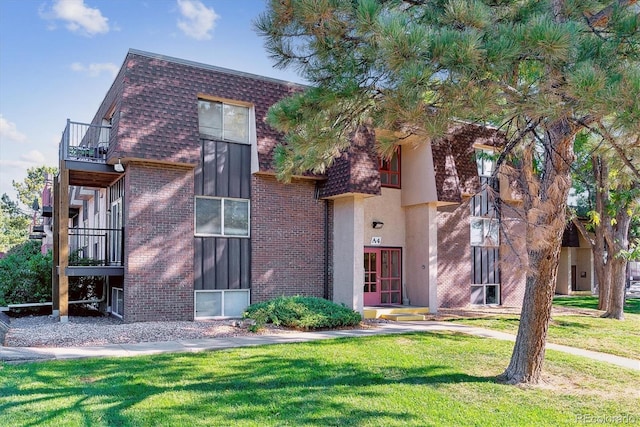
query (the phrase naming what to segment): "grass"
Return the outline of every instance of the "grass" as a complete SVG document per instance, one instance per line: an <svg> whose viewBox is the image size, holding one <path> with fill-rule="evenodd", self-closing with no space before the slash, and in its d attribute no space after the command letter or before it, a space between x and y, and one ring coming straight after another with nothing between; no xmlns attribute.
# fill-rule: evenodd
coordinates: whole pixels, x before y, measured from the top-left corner
<svg viewBox="0 0 640 427"><path fill-rule="evenodd" d="M640 299L629 300L625 308L625 321L611 319L599 318L602 312L597 310L597 297L589 296L579 296L577 297L560 297L554 299L554 305L560 307L580 309L573 314L553 314L548 333L548 342L612 354L636 359L640 359ZM486 317L469 319L456 319L456 322L516 334L519 324L519 316L509 315L494 315Z"/></svg>
<svg viewBox="0 0 640 427"><path fill-rule="evenodd" d="M640 421L639 392L640 373L548 350L545 365L545 381L542 386L520 387L498 384L494 378L507 366L513 343L449 333L428 333L341 339L307 343L266 346L193 354L178 354L116 359L89 359L0 366L0 425L23 426L110 426L169 425L210 426L227 425L250 426L403 426L407 425L506 426L514 425L547 426L573 425L581 420L603 417Z"/></svg>
<svg viewBox="0 0 640 427"><path fill-rule="evenodd" d="M553 304L556 306L597 310L598 304L598 298L594 296L571 296L567 297L555 297ZM640 314L640 298L631 298L626 300L624 308L625 314Z"/></svg>

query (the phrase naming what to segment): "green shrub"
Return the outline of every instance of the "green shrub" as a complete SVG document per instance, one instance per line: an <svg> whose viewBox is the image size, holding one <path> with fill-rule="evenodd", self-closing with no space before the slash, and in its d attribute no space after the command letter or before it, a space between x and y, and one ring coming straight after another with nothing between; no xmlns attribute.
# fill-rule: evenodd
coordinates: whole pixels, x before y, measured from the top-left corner
<svg viewBox="0 0 640 427"><path fill-rule="evenodd" d="M23 303L38 302L51 301L52 263L52 253L41 254L41 244L39 240L30 240L12 248L0 261L0 306Z"/></svg>
<svg viewBox="0 0 640 427"><path fill-rule="evenodd" d="M0 261L0 307L12 304L39 303L52 301L52 270L53 262L51 250L46 254L41 254L41 244L39 240L30 240L12 248ZM102 295L104 277L96 276L85 276L81 277L69 277L69 300L86 300L95 299ZM99 265L99 261L88 259L80 259L77 254L73 253L70 258L77 265Z"/></svg>
<svg viewBox="0 0 640 427"><path fill-rule="evenodd" d="M346 307L321 298L297 296L287 297L283 296L267 301L250 305L243 316L256 321L254 331L268 323L281 326L305 330L320 329L326 329L357 325L361 320L361 314Z"/></svg>

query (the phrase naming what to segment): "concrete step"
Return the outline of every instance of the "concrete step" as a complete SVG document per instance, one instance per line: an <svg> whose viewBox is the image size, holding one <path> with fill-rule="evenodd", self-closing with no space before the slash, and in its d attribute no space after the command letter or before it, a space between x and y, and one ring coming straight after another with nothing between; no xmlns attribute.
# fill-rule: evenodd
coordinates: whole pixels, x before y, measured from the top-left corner
<svg viewBox="0 0 640 427"><path fill-rule="evenodd" d="M426 319L424 315L420 314L412 313L393 313L389 314L384 314L379 317L387 320L398 321L423 321Z"/></svg>

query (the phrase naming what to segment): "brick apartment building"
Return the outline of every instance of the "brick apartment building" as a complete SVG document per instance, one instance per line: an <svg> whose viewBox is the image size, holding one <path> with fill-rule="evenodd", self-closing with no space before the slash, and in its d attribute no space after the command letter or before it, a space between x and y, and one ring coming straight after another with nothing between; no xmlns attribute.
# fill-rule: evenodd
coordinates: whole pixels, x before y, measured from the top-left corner
<svg viewBox="0 0 640 427"><path fill-rule="evenodd" d="M493 162L475 154L480 151L494 151L502 136L495 130L468 124L455 125L445 139L431 142L407 139L390 161L377 159L374 146L377 130L362 128L352 136L352 145L323 176L296 177L289 185L276 181L273 168L273 149L282 137L265 123L266 112L273 103L305 87L286 82L131 49L90 125L68 121L60 147L60 172L54 183L53 231L54 255L54 313L66 321L68 302L68 277L87 275L107 277L103 306L128 322L240 316L248 304L283 295L309 295L327 298L361 311L364 306L392 304L426 306L431 310L473 304L521 305L524 290L525 250L514 237L524 230L516 214L518 203L508 190L490 178ZM502 209L497 209L487 187L498 191Z"/></svg>

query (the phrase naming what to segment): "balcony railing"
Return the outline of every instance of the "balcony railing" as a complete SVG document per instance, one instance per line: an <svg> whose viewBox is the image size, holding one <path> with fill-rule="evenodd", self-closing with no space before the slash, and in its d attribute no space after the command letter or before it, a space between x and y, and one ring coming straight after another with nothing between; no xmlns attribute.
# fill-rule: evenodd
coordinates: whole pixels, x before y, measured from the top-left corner
<svg viewBox="0 0 640 427"><path fill-rule="evenodd" d="M123 229L85 228L69 228L69 250L71 255L69 261L70 266L123 266Z"/></svg>
<svg viewBox="0 0 640 427"><path fill-rule="evenodd" d="M74 160L90 162L106 163L106 156L109 146L111 126L105 126L73 122L67 119L67 124L63 134L60 146L60 160Z"/></svg>

